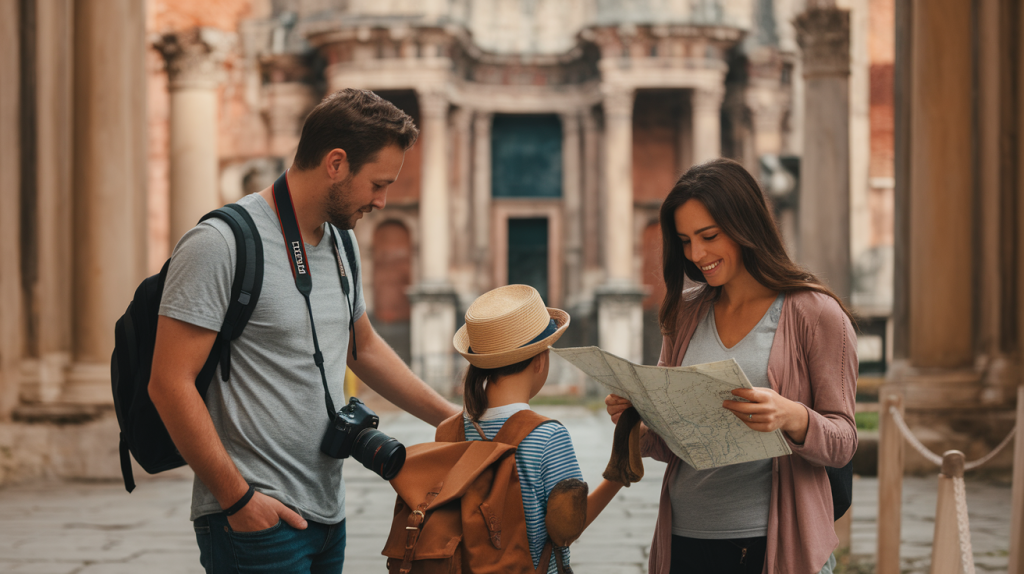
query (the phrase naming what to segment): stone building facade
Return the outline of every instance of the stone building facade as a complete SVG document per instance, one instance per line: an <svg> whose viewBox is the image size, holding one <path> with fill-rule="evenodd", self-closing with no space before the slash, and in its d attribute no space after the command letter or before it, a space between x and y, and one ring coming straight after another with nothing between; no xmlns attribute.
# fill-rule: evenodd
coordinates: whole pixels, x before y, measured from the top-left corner
<svg viewBox="0 0 1024 574"><path fill-rule="evenodd" d="M374 325L426 380L448 393L460 366L449 345L464 310L477 294L510 281L534 284L550 304L570 310L574 320L565 344L597 344L632 360L653 363L661 343L654 316L662 295L658 206L680 173L693 164L724 155L739 160L766 183L791 250L803 262L799 206L821 190L798 184L811 166L799 167L809 132L804 103L811 89L794 20L809 7L802 0L496 0L315 0L149 1L19 0L1 4L0 64L0 93L0 483L44 475L93 478L116 476L116 425L110 411L109 362L114 324L141 278L159 270L177 239L206 211L270 184L290 163L305 114L328 92L347 87L373 89L411 114L423 132L382 210L369 215L358 226L366 301ZM870 48L892 23L868 21L895 0L847 0L849 61L826 81L847 85L846 111L836 117L850 132L845 177L820 168L823 214L850 213L849 233L828 232L851 259L849 287L842 290L854 303L886 315L884 279L857 279L862 254L885 244L892 202L870 191L892 171L875 172L874 148L885 145L884 87L876 111L874 62L887 56ZM562 392L583 392L582 381L564 375Z"/></svg>

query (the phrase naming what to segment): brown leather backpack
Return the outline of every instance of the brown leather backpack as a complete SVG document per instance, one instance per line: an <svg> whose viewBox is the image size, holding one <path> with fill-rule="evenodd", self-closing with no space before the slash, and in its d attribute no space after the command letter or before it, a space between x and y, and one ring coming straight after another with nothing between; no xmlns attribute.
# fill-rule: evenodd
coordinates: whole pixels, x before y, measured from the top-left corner
<svg viewBox="0 0 1024 574"><path fill-rule="evenodd" d="M514 454L519 443L539 425L552 420L527 410L516 413L506 421L493 441L466 441L462 413L439 424L434 442L408 446L405 466L391 482L398 495L391 531L382 554L386 556L388 572L392 574L454 574L463 573L484 574L547 573L552 543L546 544L538 566L534 569L527 536L525 515Z"/></svg>

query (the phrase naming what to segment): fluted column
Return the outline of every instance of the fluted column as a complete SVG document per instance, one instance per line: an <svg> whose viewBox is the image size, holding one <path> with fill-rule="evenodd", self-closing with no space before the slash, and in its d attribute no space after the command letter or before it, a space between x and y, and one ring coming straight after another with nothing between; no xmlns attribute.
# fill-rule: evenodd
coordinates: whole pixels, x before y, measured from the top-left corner
<svg viewBox="0 0 1024 574"><path fill-rule="evenodd" d="M264 75L270 78L270 82L264 85L265 111L269 140L269 151L272 155L283 158L285 167L293 162L305 116L319 103L319 95L312 85L304 81L311 75L308 67L299 56L292 54L275 54L261 58L261 65Z"/></svg>
<svg viewBox="0 0 1024 574"><path fill-rule="evenodd" d="M109 361L113 345L113 325L125 309L146 269L145 221L146 167L145 7L134 0L111 0L103 2L77 2L74 17L74 124L74 300L74 360L62 398L68 403L107 404L111 402Z"/></svg>
<svg viewBox="0 0 1024 574"><path fill-rule="evenodd" d="M420 143L423 147L422 179L419 209L419 283L408 291L411 305L411 344L412 368L422 379L443 394L450 394L452 390L454 367L452 344L456 322L456 294L450 282L450 209L448 166L448 99L440 92L420 91L421 130Z"/></svg>
<svg viewBox="0 0 1024 574"><path fill-rule="evenodd" d="M561 114L563 138L562 152L563 164L563 185L565 232L565 291L569 298L569 307L572 307L582 292L582 225L581 192L581 152L580 121L578 113Z"/></svg>
<svg viewBox="0 0 1024 574"><path fill-rule="evenodd" d="M31 340L27 344L28 357L22 365L21 401L28 403L50 403L58 400L63 388L71 351L71 283L69 279L72 263L71 182L72 142L72 54L72 3L68 0L52 0L36 4L36 155L36 219L28 230L32 237L33 287L28 305Z"/></svg>
<svg viewBox="0 0 1024 574"><path fill-rule="evenodd" d="M23 347L22 292L20 266L20 181L21 148L18 125L21 114L19 97L20 87L19 2L0 2L0 77L5 78L0 83L0 182L0 189L7 190L0 194L0 419L5 419L17 403L20 378L20 361Z"/></svg>
<svg viewBox="0 0 1024 574"><path fill-rule="evenodd" d="M605 172L606 192L602 233L606 281L595 293L598 304L598 340L602 348L625 359L639 363L642 359L642 289L636 284L634 269L633 197L632 178L632 114L635 95L635 90L614 86L606 86L604 92L605 134Z"/></svg>
<svg viewBox="0 0 1024 574"><path fill-rule="evenodd" d="M804 105L805 117L804 155L801 164L801 188L799 221L800 237L799 260L842 298L849 301L851 264L850 243L850 187L849 94L850 56L849 43L849 11L835 8L810 9L795 20L799 42L803 50L803 72L806 84Z"/></svg>
<svg viewBox="0 0 1024 574"><path fill-rule="evenodd" d="M477 111L474 117L473 126L473 233L474 259L479 271L477 275L479 283L477 287L480 293L490 289L493 275L491 271L490 236L492 181L491 133L493 122L493 113Z"/></svg>
<svg viewBox="0 0 1024 574"><path fill-rule="evenodd" d="M450 238L452 245L452 267L458 270L457 284L460 291L475 289L475 267L471 264L472 241L467 241L467 236L471 237L470 233L472 216L471 209L473 203L471 198L472 118L472 110L461 106L453 112L452 122L453 132L451 139L456 168L451 205L452 211L452 227L459 232Z"/></svg>
<svg viewBox="0 0 1024 574"><path fill-rule="evenodd" d="M164 35L156 46L166 58L170 93L170 240L175 244L187 230L193 228L203 214L222 205L218 182L219 163L217 143L218 121L217 87L223 76L223 61L233 40L230 34L214 28L195 28L185 31Z"/></svg>
<svg viewBox="0 0 1024 574"><path fill-rule="evenodd" d="M697 88L692 91L691 100L693 135L693 158L694 164L698 164L721 157L721 110L725 92L722 86L715 87Z"/></svg>
<svg viewBox="0 0 1024 574"><path fill-rule="evenodd" d="M605 125L605 177L607 193L604 214L604 238L605 269L609 283L633 284L633 231L632 144L632 119L635 91L631 89L615 89L607 92L604 99Z"/></svg>

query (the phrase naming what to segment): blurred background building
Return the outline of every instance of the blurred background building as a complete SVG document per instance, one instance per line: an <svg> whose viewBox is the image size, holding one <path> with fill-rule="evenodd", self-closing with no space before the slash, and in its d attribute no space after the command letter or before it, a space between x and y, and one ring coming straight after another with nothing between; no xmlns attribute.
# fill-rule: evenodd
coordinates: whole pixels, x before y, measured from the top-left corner
<svg viewBox="0 0 1024 574"><path fill-rule="evenodd" d="M939 441L973 440L979 424L993 436L1006 426L1020 364L1019 210L1019 8L1010 0L972 3L953 0L247 0L14 0L0 4L0 327L0 482L42 475L116 477L116 426L110 411L109 366L114 324L142 277L158 271L179 237L207 211L269 185L291 162L305 115L327 94L346 87L372 89L412 115L422 132L382 210L357 225L367 309L374 325L425 380L450 395L462 365L449 344L468 304L479 294L503 283L528 283L574 317L564 345L597 344L628 359L653 364L661 346L655 314L663 296L658 207L678 176L693 164L726 155L741 162L765 185L791 253L829 283L861 314L861 369L908 388L907 407L932 429L955 411L965 421L936 430ZM580 395L589 389L570 369L555 369L556 392Z"/></svg>

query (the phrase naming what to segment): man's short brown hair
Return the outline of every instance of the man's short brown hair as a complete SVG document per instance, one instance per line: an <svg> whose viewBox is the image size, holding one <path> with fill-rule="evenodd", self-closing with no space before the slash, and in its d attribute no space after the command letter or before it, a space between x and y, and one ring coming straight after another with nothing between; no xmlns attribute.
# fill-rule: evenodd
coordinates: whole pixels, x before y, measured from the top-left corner
<svg viewBox="0 0 1024 574"><path fill-rule="evenodd" d="M315 168L331 150L340 148L346 152L351 174L355 174L367 163L373 161L381 149L390 145L397 145L405 151L416 142L419 133L411 117L393 104L368 90L344 89L329 95L309 113L303 125L293 166L301 171Z"/></svg>

